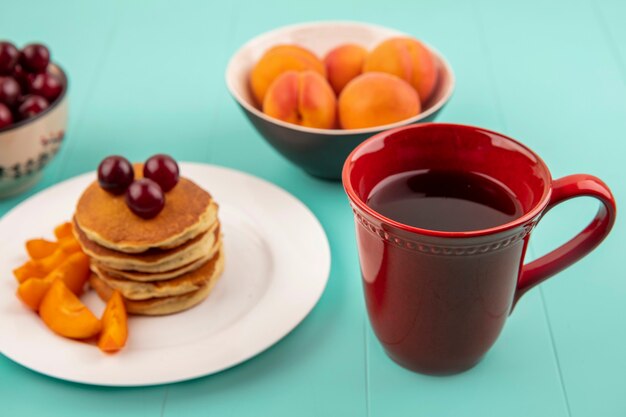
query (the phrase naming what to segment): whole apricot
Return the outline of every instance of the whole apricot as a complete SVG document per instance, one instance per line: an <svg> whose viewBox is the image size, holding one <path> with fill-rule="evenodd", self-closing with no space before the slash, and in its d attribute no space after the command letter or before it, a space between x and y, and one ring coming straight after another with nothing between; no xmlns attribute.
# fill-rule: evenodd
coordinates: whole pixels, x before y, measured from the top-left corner
<svg viewBox="0 0 626 417"><path fill-rule="evenodd" d="M365 60L363 72L384 72L398 76L413 86L418 92L422 105L429 100L436 86L438 78L438 73L436 61L428 49L416 39L408 37L398 37L383 41L370 52Z"/></svg>
<svg viewBox="0 0 626 417"><path fill-rule="evenodd" d="M263 112L269 116L286 122L308 127L327 129L334 128L336 124L336 98L332 89L324 77L313 71L298 72L294 71L288 71L277 78L268 90L263 103Z"/></svg>
<svg viewBox="0 0 626 417"><path fill-rule="evenodd" d="M420 113L421 109L420 101L417 93L412 86L400 78L386 73L370 72L361 75L351 81L343 90L338 100L339 120L341 127L345 129L356 129L380 126L400 121L414 116Z"/></svg>
<svg viewBox="0 0 626 417"><path fill-rule="evenodd" d="M352 44L344 44L335 48L328 52L324 59L327 77L334 91L338 96L347 83L362 73L364 62L367 55L367 50L360 45Z"/></svg>
<svg viewBox="0 0 626 417"><path fill-rule="evenodd" d="M262 105L267 91L274 80L283 73L290 70L299 71L312 70L325 77L325 70L323 62L313 53L307 49L298 45L286 44L275 46L266 51L251 71L250 76L250 85L252 92L257 104Z"/></svg>

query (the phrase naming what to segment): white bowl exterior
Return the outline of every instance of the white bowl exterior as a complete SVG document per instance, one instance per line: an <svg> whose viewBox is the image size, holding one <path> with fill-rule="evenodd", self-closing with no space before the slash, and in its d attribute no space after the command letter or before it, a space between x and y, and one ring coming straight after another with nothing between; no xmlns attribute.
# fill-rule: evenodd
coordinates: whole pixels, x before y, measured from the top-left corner
<svg viewBox="0 0 626 417"><path fill-rule="evenodd" d="M44 115L35 119L31 122L19 127L0 133L0 197L10 195L18 191L29 177L33 177L55 156L58 151L64 136L67 123L68 111L68 98L67 94L61 98L61 102L58 103Z"/></svg>
<svg viewBox="0 0 626 417"><path fill-rule="evenodd" d="M283 27L255 37L240 48L231 58L226 71L226 83L231 93L238 103L259 117L269 120L273 123L294 129L308 132L339 135L366 133L372 133L417 122L426 118L441 108L447 101L453 92L455 80L451 67L439 52L427 44L422 42L431 52L439 65L440 80L436 95L429 100L432 104L417 116L392 124L364 129L318 129L299 126L268 117L256 107L249 86L249 74L255 64L269 48L279 44L296 44L306 47L321 58L336 46L345 43L355 43L361 45L367 49L371 49L384 40L396 36L412 36L396 30L371 24L355 22L331 22L305 23Z"/></svg>

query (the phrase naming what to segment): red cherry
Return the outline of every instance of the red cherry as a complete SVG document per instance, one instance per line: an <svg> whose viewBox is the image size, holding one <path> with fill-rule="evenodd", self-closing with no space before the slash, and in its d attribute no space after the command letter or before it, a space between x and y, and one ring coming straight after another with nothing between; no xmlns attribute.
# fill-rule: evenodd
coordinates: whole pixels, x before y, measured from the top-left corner
<svg viewBox="0 0 626 417"><path fill-rule="evenodd" d="M29 92L32 94L43 96L50 104L60 95L63 89L63 86L59 78L55 75L51 73L46 72L35 75L29 79Z"/></svg>
<svg viewBox="0 0 626 417"><path fill-rule="evenodd" d="M13 117L11 112L9 108L5 105L1 103L0 104L0 129L9 125L13 123Z"/></svg>
<svg viewBox="0 0 626 417"><path fill-rule="evenodd" d="M149 219L154 217L161 212L165 204L165 197L162 189L157 183L147 178L142 178L132 183L128 188L126 192L126 203L133 213L145 219Z"/></svg>
<svg viewBox="0 0 626 417"><path fill-rule="evenodd" d="M34 43L25 46L22 50L20 55L19 62L26 71L33 73L45 72L50 61L50 53L47 47L41 44Z"/></svg>
<svg viewBox="0 0 626 417"><path fill-rule="evenodd" d="M15 65L17 63L20 54L18 49L11 43L6 41L0 41L0 74L11 74Z"/></svg>
<svg viewBox="0 0 626 417"><path fill-rule="evenodd" d="M19 84L14 78L6 76L0 76L0 103L3 103L10 107L14 107L17 103L21 94L21 89Z"/></svg>
<svg viewBox="0 0 626 417"><path fill-rule="evenodd" d="M46 109L49 105L46 99L40 96L34 95L27 95L24 99L18 108L18 113L22 120L32 117Z"/></svg>
<svg viewBox="0 0 626 417"><path fill-rule="evenodd" d="M164 192L171 190L177 183L179 179L179 168L175 160L170 156L162 154L158 154L149 158L146 162L143 169L144 177L148 178L159 184Z"/></svg>
<svg viewBox="0 0 626 417"><path fill-rule="evenodd" d="M119 195L124 193L133 181L134 177L134 170L131 164L125 157L114 155L106 158L101 162L98 168L98 180L101 187L110 193Z"/></svg>
<svg viewBox="0 0 626 417"><path fill-rule="evenodd" d="M27 92L29 89L31 81L35 74L31 74L27 72L23 69L21 65L17 64L14 68L13 73L13 77L19 84L23 92Z"/></svg>

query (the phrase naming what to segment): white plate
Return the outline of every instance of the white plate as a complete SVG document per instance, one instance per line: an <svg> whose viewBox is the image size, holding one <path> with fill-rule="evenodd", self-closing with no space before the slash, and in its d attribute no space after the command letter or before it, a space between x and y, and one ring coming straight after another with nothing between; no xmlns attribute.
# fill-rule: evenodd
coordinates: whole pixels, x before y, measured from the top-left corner
<svg viewBox="0 0 626 417"><path fill-rule="evenodd" d="M298 325L314 307L324 290L330 272L330 251L326 235L315 216L295 197L270 183L237 171L209 165L182 163L181 173L209 191L219 204L225 248L225 271L207 300L191 310L165 317L131 317L129 321L129 338L126 348L114 355L105 355L95 346L62 338L52 333L35 314L22 305L15 295L17 284L10 272L27 259L23 243L33 237L51 237L54 226L71 218L77 199L89 183L95 179L95 173L85 174L54 186L23 202L0 220L0 352L19 364L43 374L70 381L89 384L117 386L137 386L170 383L212 374L247 360L273 345ZM99 316L104 305L91 290L81 299Z"/></svg>

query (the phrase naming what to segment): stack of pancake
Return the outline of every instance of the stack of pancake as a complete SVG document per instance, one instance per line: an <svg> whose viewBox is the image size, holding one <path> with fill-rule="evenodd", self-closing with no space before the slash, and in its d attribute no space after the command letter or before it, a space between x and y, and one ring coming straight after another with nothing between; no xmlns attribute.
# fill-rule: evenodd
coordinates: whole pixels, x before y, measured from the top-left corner
<svg viewBox="0 0 626 417"><path fill-rule="evenodd" d="M179 183L165 195L166 201L164 209L154 219L145 220L133 214L124 201L124 196L115 196L102 189L97 182L92 183L79 199L73 221L75 234L85 253L90 257L92 273L90 284L105 302L117 289L122 295L129 313L148 315L165 315L185 310L199 303L207 297L223 270L224 263L220 225L217 215L218 207L211 195L186 178L180 178Z"/></svg>

